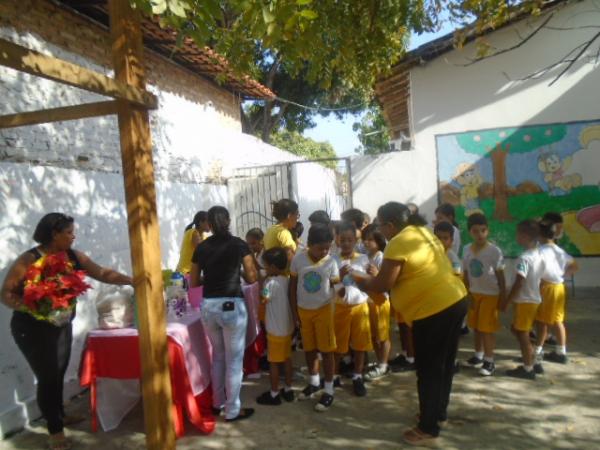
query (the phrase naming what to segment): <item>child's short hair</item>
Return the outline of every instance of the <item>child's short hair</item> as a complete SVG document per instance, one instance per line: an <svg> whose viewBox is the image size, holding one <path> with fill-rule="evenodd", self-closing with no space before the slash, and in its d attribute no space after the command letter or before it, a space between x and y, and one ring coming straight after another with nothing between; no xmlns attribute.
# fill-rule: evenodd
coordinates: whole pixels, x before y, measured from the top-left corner
<svg viewBox="0 0 600 450"><path fill-rule="evenodd" d="M540 236L546 239L554 239L556 232L556 223L549 220L542 219L538 224Z"/></svg>
<svg viewBox="0 0 600 450"><path fill-rule="evenodd" d="M488 223L486 218L484 214L480 213L474 213L470 215L469 214L467 221L467 225L469 231L473 226L479 225L488 226Z"/></svg>
<svg viewBox="0 0 600 450"><path fill-rule="evenodd" d="M453 205L449 203L444 203L440 205L435 209L435 213L443 214L444 216L451 217L452 224L456 226L455 218L456 216L455 209Z"/></svg>
<svg viewBox="0 0 600 450"><path fill-rule="evenodd" d="M316 245L324 243L331 243L334 238L332 231L328 225L318 223L311 226L308 233L307 245L309 246Z"/></svg>
<svg viewBox="0 0 600 450"><path fill-rule="evenodd" d="M357 229L353 223L345 221L341 221L343 222L339 222L336 226L336 233L339 235L345 232L351 232L353 236L356 236L356 229Z"/></svg>
<svg viewBox="0 0 600 450"><path fill-rule="evenodd" d="M295 201L288 199L283 199L272 203L272 216L280 222L285 220L290 214L294 214L298 212L298 205Z"/></svg>
<svg viewBox="0 0 600 450"><path fill-rule="evenodd" d="M291 231L295 238L298 239L301 237L304 231L304 226L302 222L298 221L296 224L296 225Z"/></svg>
<svg viewBox="0 0 600 450"><path fill-rule="evenodd" d="M444 221L437 223L434 228L434 234L443 233L449 233L450 236L453 240L454 234L454 228L453 226L450 222Z"/></svg>
<svg viewBox="0 0 600 450"><path fill-rule="evenodd" d="M563 222L563 218L561 214L557 212L548 212L546 213L545 213L542 219L544 221L550 222L554 224L562 224Z"/></svg>
<svg viewBox="0 0 600 450"><path fill-rule="evenodd" d="M362 236L363 241L372 238L376 243L378 247L379 251L384 251L386 244L386 240L384 236L378 229L376 225L370 224L363 229Z"/></svg>
<svg viewBox="0 0 600 450"><path fill-rule="evenodd" d="M364 221L364 215L362 211L356 208L352 208L345 211L341 213L341 218L343 221L352 223L357 229L361 229Z"/></svg>
<svg viewBox="0 0 600 450"><path fill-rule="evenodd" d="M263 231L259 228L251 228L246 234L246 239L251 238L255 239L259 241L263 241L264 235Z"/></svg>
<svg viewBox="0 0 600 450"><path fill-rule="evenodd" d="M327 212L323 210L317 210L310 214L308 218L309 222L313 224L319 223L328 225L331 221L331 220Z"/></svg>
<svg viewBox="0 0 600 450"><path fill-rule="evenodd" d="M371 222L371 218L369 214L365 212L363 212L363 224L365 223L370 224Z"/></svg>
<svg viewBox="0 0 600 450"><path fill-rule="evenodd" d="M540 235L538 223L533 220L527 219L519 222L516 228L517 232L523 234L528 237L532 240L536 240Z"/></svg>
<svg viewBox="0 0 600 450"><path fill-rule="evenodd" d="M273 247L264 252L262 257L264 262L269 265L275 266L278 270L286 270L288 262L287 253L285 249L280 247Z"/></svg>

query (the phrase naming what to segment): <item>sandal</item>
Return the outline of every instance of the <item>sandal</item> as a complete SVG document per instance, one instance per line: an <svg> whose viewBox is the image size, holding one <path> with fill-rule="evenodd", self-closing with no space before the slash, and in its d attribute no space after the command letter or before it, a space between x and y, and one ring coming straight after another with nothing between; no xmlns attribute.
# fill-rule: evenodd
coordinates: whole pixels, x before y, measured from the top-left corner
<svg viewBox="0 0 600 450"><path fill-rule="evenodd" d="M226 422L233 422L242 420L246 419L250 417L254 414L254 409L252 408L243 408L237 416L233 418L229 419L225 419Z"/></svg>
<svg viewBox="0 0 600 450"><path fill-rule="evenodd" d="M72 447L72 442L64 436L58 437L52 437L52 436L48 438L47 446L49 450L70 450Z"/></svg>
<svg viewBox="0 0 600 450"><path fill-rule="evenodd" d="M413 428L408 430L403 433L403 439L405 443L413 446L436 447L437 443L437 437L428 434L421 431L417 426Z"/></svg>

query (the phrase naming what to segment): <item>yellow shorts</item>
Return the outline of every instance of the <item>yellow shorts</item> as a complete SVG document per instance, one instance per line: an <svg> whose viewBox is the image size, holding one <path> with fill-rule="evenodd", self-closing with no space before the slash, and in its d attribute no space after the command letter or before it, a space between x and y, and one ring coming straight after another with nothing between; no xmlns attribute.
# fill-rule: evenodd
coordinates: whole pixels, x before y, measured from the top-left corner
<svg viewBox="0 0 600 450"><path fill-rule="evenodd" d="M336 353L348 353L349 347L356 351L367 351L372 350L371 333L369 315L369 308L367 302L359 305L355 305L335 304L335 311L334 319L335 327L335 335L337 346Z"/></svg>
<svg viewBox="0 0 600 450"><path fill-rule="evenodd" d="M541 286L541 290L542 302L537 311L536 320L545 324L551 325L564 322L565 314L566 290L564 284L557 284L543 283Z"/></svg>
<svg viewBox="0 0 600 450"><path fill-rule="evenodd" d="M539 305L540 304L534 303L515 303L514 306L513 329L519 331L526 332L530 331L533 325Z"/></svg>
<svg viewBox="0 0 600 450"><path fill-rule="evenodd" d="M472 298L467 317L467 323L469 327L480 332L487 333L494 333L499 329L498 306L499 297L495 295L489 295L473 293Z"/></svg>
<svg viewBox="0 0 600 450"><path fill-rule="evenodd" d="M387 301L380 305L376 305L375 303L369 303L369 309L372 339L378 343L384 342L390 340L390 302Z"/></svg>
<svg viewBox="0 0 600 450"><path fill-rule="evenodd" d="M286 336L275 336L267 333L267 358L269 362L277 363L285 361L290 358L291 353L292 335Z"/></svg>
<svg viewBox="0 0 600 450"><path fill-rule="evenodd" d="M313 310L298 308L298 312L301 325L301 334L304 351L309 352L315 350L325 353L335 351L336 347L336 341L334 329L334 309L333 304L328 304L320 308Z"/></svg>

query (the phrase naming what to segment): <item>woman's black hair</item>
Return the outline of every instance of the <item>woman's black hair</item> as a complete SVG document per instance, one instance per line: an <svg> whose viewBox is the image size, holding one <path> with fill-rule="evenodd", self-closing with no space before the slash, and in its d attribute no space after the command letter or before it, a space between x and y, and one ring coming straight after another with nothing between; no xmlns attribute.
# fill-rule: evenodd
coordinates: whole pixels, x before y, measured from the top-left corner
<svg viewBox="0 0 600 450"><path fill-rule="evenodd" d="M540 233L538 223L534 220L527 219L522 221L518 223L516 228L518 232L524 234L530 238L531 240L535 240L539 237Z"/></svg>
<svg viewBox="0 0 600 450"><path fill-rule="evenodd" d="M228 211L225 207L221 206L213 206L208 210L207 219L214 235L219 236L230 236L230 216Z"/></svg>
<svg viewBox="0 0 600 450"><path fill-rule="evenodd" d="M467 219L467 229L470 231L473 226L479 225L488 226L488 222L487 219L484 214L480 213L474 213L470 215L469 215Z"/></svg>
<svg viewBox="0 0 600 450"><path fill-rule="evenodd" d="M563 223L563 218L561 214L557 212L548 212L546 213L545 213L542 219L544 221L551 222L554 224L559 224Z"/></svg>
<svg viewBox="0 0 600 450"><path fill-rule="evenodd" d="M539 229L539 233L542 238L549 239L554 239L556 235L556 223L550 220L543 219L538 223Z"/></svg>
<svg viewBox="0 0 600 450"><path fill-rule="evenodd" d="M192 223L188 224L185 229L186 231L193 228L198 228L202 222L206 222L208 217L208 215L206 211L200 211L195 214Z"/></svg>
<svg viewBox="0 0 600 450"><path fill-rule="evenodd" d="M376 243L379 251L384 251L387 243L385 238L383 234L378 230L377 225L371 224L363 228L362 235L362 239L363 241L367 239L372 238Z"/></svg>
<svg viewBox="0 0 600 450"><path fill-rule="evenodd" d="M246 239L251 238L255 239L259 241L262 241L264 237L264 232L259 228L251 228L246 234Z"/></svg>
<svg viewBox="0 0 600 450"><path fill-rule="evenodd" d="M62 232L74 223L73 217L60 213L52 212L43 216L38 223L33 234L33 240L43 245L46 245L51 243L53 239L53 234L56 233Z"/></svg>
<svg viewBox="0 0 600 450"><path fill-rule="evenodd" d="M324 224L318 224L318 223L311 226L308 233L307 246L316 245L324 243L331 243L334 238L333 234L329 226Z"/></svg>
<svg viewBox="0 0 600 450"><path fill-rule="evenodd" d="M292 234L295 239L299 239L302 235L304 231L304 226L302 222L298 221L296 224L296 226L291 230L290 230Z"/></svg>
<svg viewBox="0 0 600 450"><path fill-rule="evenodd" d="M311 215L307 218L311 224L320 223L328 225L331 221L331 220L327 212L323 210L317 210L310 214Z"/></svg>
<svg viewBox="0 0 600 450"><path fill-rule="evenodd" d="M342 212L341 217L343 221L352 223L357 229L361 230L364 222L364 215L362 211L356 208L352 208Z"/></svg>
<svg viewBox="0 0 600 450"><path fill-rule="evenodd" d="M449 203L444 203L442 204L441 204L435 209L435 213L439 213L445 215L443 216L451 217L451 224L458 228L458 225L456 221L456 215L454 206Z"/></svg>
<svg viewBox="0 0 600 450"><path fill-rule="evenodd" d="M288 258L287 253L285 249L280 247L274 247L265 251L262 256L263 260L266 264L272 265L281 270L286 270L288 263Z"/></svg>
<svg viewBox="0 0 600 450"><path fill-rule="evenodd" d="M298 205L295 201L288 199L282 199L276 202L273 202L272 207L272 214L275 219L279 222L286 220L290 214L294 214L298 212Z"/></svg>
<svg viewBox="0 0 600 450"><path fill-rule="evenodd" d="M357 228L355 226L352 222L344 221L340 222L336 225L336 235L340 235L345 232L350 232L354 236L356 236L356 232Z"/></svg>
<svg viewBox="0 0 600 450"><path fill-rule="evenodd" d="M453 225L449 222L445 221L444 221L437 223L434 227L434 234L436 234L439 232L449 233L452 239L454 236L454 229Z"/></svg>
<svg viewBox="0 0 600 450"><path fill-rule="evenodd" d="M425 226L427 221L417 214L411 214L407 206L398 202L389 202L379 207L377 215L381 222L381 224L386 223L391 223L400 230L409 225L420 226Z"/></svg>

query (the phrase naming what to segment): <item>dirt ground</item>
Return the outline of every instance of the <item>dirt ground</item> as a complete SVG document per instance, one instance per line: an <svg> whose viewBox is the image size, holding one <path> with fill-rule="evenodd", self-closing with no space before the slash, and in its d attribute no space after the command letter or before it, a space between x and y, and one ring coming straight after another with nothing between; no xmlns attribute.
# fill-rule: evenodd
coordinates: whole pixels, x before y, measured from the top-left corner
<svg viewBox="0 0 600 450"><path fill-rule="evenodd" d="M600 336L600 290L578 289L575 297L569 301L567 323L569 338L570 363L566 366L550 363L545 364L546 374L533 381L511 379L503 375L504 370L514 367L519 354L517 344L508 330L509 315L505 313L503 329L498 333L497 374L489 378L479 377L474 370L464 367L456 377L449 412L449 423L442 433L438 447L445 449L525 449L544 448L585 449L600 448L600 360L598 356ZM414 372L390 375L369 385L367 398L357 398L352 395L350 382L336 392L335 403L329 412L314 413L312 400L273 407L255 405L254 398L268 388L268 376L244 382L242 393L243 405L257 408L255 416L249 420L229 425L220 420L214 433L209 436L200 435L187 423L187 434L177 442L177 449L194 449L200 447L211 449L393 449L406 447L401 442L402 431L414 425L417 406ZM89 420L67 431L77 444L75 449L144 449L143 417L141 406L137 406L114 432L91 433ZM0 443L0 449L44 449L46 438L42 421L38 421L26 430ZM472 352L472 335L461 340L460 359L465 361ZM71 401L70 408L85 412L88 400L87 394ZM294 386L301 390L305 381L298 381ZM298 354L295 360L299 368L303 359ZM393 338L395 345L399 337L394 332Z"/></svg>

